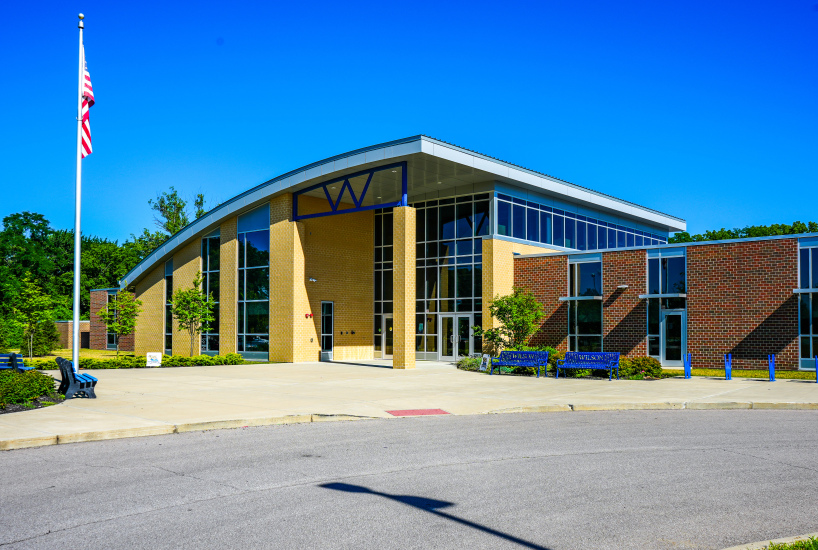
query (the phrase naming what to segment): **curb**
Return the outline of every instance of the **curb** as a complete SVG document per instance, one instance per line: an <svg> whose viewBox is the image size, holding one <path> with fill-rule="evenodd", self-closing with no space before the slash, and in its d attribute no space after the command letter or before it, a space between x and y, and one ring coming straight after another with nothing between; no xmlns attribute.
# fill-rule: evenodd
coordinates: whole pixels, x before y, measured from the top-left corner
<svg viewBox="0 0 818 550"><path fill-rule="evenodd" d="M69 434L5 440L0 440L0 451L73 443L169 434L223 429L318 422L363 420L380 418L365 416L322 414L303 414L251 419L222 420L188 423L173 425L161 425L122 429L94 431Z"/></svg>
<svg viewBox="0 0 818 550"><path fill-rule="evenodd" d="M494 410L487 412L483 414L495 414L518 413L534 413L557 412L567 412L572 410L571 405L568 404L564 405L552 405L530 406L525 406Z"/></svg>
<svg viewBox="0 0 818 550"><path fill-rule="evenodd" d="M697 410L721 410L744 409L751 409L753 404L750 402L687 402L684 404L686 409Z"/></svg>
<svg viewBox="0 0 818 550"><path fill-rule="evenodd" d="M0 451L73 443L189 432L302 423L383 419L389 417L360 416L341 414L298 414L272 417L195 422L172 425L168 424L132 428L84 432L61 435L47 435L36 437L5 440L0 440ZM818 403L769 402L657 402L650 403L557 404L515 407L488 411L481 414L531 413L648 410L727 410L748 409L771 410L818 410ZM818 533L804 536L818 536Z"/></svg>
<svg viewBox="0 0 818 550"><path fill-rule="evenodd" d="M640 410L745 410L753 409L766 410L818 410L818 403L776 402L655 402L653 403L614 403L525 406L487 411L483 414L532 413L583 411L617 411Z"/></svg>
<svg viewBox="0 0 818 550"><path fill-rule="evenodd" d="M818 532L816 532L807 534L776 539L744 544L723 549L724 550L762 550L767 548L771 543L778 544L789 543L807 540L811 537L818 538Z"/></svg>
<svg viewBox="0 0 818 550"><path fill-rule="evenodd" d="M622 403L600 404L587 404L571 405L573 411L615 411L638 410L680 410L685 408L685 403L680 402L676 403L664 402L658 403Z"/></svg>

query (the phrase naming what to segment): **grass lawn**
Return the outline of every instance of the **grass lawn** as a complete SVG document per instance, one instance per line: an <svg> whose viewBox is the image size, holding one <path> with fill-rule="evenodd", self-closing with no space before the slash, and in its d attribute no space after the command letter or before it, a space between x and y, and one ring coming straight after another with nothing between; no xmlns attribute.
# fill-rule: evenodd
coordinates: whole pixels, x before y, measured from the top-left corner
<svg viewBox="0 0 818 550"><path fill-rule="evenodd" d="M776 379L792 379L815 380L815 372L811 371L789 371L777 370L775 374ZM754 378L769 379L769 372L766 370L741 370L733 368L732 373L733 378ZM692 376L724 378L726 372L722 369L692 368ZM663 376L684 376L684 371L680 369L663 369Z"/></svg>
<svg viewBox="0 0 818 550"><path fill-rule="evenodd" d="M102 350L80 349L80 358L107 359L116 358L116 350ZM58 357L62 357L71 360L72 358L72 349L57 349L52 351L49 355L37 358L38 359L52 359ZM120 351L120 357L132 357L134 356L133 352L128 352ZM27 354L23 356L27 359Z"/></svg>

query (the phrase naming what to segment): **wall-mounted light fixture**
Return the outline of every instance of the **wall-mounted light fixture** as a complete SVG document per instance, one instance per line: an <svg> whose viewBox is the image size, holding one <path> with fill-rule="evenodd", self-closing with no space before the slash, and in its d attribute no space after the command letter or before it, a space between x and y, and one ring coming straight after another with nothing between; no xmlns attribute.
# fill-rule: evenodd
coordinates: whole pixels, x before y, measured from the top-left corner
<svg viewBox="0 0 818 550"><path fill-rule="evenodd" d="M621 285L617 286L617 289L628 289L629 287L629 285L625 284L623 285Z"/></svg>
<svg viewBox="0 0 818 550"><path fill-rule="evenodd" d="M312 277L311 276L308 280L313 283L317 282L317 279L316 279Z"/></svg>

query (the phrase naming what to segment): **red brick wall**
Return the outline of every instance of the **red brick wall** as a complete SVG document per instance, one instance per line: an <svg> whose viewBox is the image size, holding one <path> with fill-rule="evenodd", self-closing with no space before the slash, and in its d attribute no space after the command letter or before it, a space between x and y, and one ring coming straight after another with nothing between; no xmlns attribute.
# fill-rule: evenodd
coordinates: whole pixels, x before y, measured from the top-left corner
<svg viewBox="0 0 818 550"><path fill-rule="evenodd" d="M777 239L687 247L688 309L687 327L688 333L688 351L693 354L694 367L723 368L723 353L733 353L733 368L766 368L768 353L777 354L777 368L798 368L798 349L797 300L792 290L798 287L797 239Z"/></svg>
<svg viewBox="0 0 818 550"><path fill-rule="evenodd" d="M91 326L90 343L90 349L99 350L103 350L107 349L107 330L105 325L98 316L99 311L107 306L107 302L108 290L92 290L90 293L90 322Z"/></svg>
<svg viewBox="0 0 818 550"><path fill-rule="evenodd" d="M91 324L90 345L91 349L99 350L103 350L107 349L107 328L98 315L99 311L107 306L107 302L108 290L92 290L90 294L90 326ZM119 349L122 351L134 351L134 334L121 336Z"/></svg>
<svg viewBox="0 0 818 550"><path fill-rule="evenodd" d="M776 353L778 369L798 368L798 349L797 300L791 291L798 286L798 278L797 239L775 239L687 247L687 351L692 353L695 367L723 368L723 354L732 353L734 368L766 368L768 354ZM633 357L646 355L647 308L645 300L640 300L637 295L646 293L646 250L626 250L603 253L603 327L604 349ZM515 285L529 289L545 307L546 319L531 340L532 344L546 344L565 351L567 344L567 307L557 298L567 295L567 256L515 258ZM628 289L617 289L621 285L628 285Z"/></svg>
<svg viewBox="0 0 818 550"><path fill-rule="evenodd" d="M625 356L645 356L647 352L646 342L647 322L647 313L646 300L639 300L638 295L646 293L646 250L629 250L602 253L603 271L602 275L603 285L603 351L618 352ZM617 289L622 285L628 285L628 289Z"/></svg>
<svg viewBox="0 0 818 550"><path fill-rule="evenodd" d="M568 320L566 303L557 301L559 297L567 296L568 288L568 264L566 256L542 257L514 258L514 285L530 290L544 307L545 316L540 328L532 337L530 341L531 345L548 345L562 351L567 350Z"/></svg>
<svg viewBox="0 0 818 550"><path fill-rule="evenodd" d="M73 321L58 321L55 322L58 334L59 334L59 347L62 349L70 349L73 345ZM90 322L86 320L80 320L80 334L85 333L90 331Z"/></svg>

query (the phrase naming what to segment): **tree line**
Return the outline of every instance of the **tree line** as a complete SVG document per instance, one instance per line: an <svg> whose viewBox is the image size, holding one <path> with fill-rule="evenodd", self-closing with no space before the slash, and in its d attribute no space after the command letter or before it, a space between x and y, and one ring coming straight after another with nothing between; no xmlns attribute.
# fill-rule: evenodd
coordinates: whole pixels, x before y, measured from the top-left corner
<svg viewBox="0 0 818 550"><path fill-rule="evenodd" d="M678 232L669 238L668 243L681 243L745 238L800 234L809 233L818 233L818 223L811 221L807 223L797 221L790 225L786 224L774 224L766 226L746 226L742 228L710 230L700 234L691 235L687 232Z"/></svg>
<svg viewBox="0 0 818 550"><path fill-rule="evenodd" d="M55 229L41 213L21 212L3 217L0 233L0 350L23 349L36 355L44 355L56 347L59 338L53 321L72 319L72 306L74 261L74 230ZM82 235L81 244L80 309L81 319L90 319L90 289L118 287L118 281L157 247L189 223L206 213L204 196L199 194L192 200L192 210L173 187L147 202L154 213L155 229L145 228L138 235L134 234L122 244L103 237Z"/></svg>

